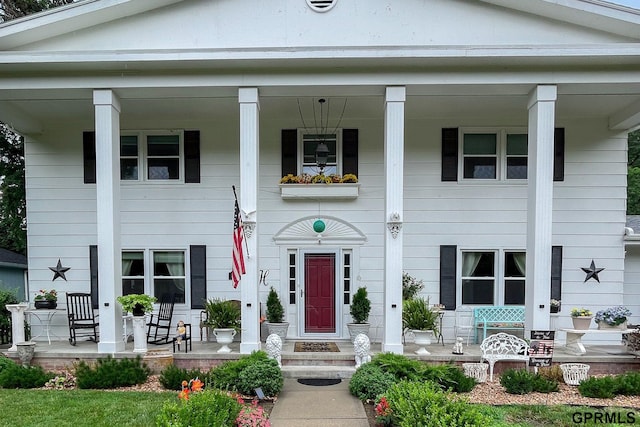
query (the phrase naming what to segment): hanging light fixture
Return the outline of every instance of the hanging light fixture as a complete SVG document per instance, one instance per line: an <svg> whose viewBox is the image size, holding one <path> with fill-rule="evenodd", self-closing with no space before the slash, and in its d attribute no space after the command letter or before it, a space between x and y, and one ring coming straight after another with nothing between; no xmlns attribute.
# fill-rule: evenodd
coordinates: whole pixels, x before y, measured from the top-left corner
<svg viewBox="0 0 640 427"><path fill-rule="evenodd" d="M327 145L324 141L318 143L315 151L315 155L316 163L319 169L319 174L322 175L327 164L329 155L330 153L329 149Z"/></svg>

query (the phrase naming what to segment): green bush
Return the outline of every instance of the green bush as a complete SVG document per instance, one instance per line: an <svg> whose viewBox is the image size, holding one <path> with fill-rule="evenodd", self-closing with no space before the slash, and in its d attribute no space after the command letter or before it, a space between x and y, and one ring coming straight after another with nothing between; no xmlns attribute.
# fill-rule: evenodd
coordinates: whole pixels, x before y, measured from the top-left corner
<svg viewBox="0 0 640 427"><path fill-rule="evenodd" d="M421 379L425 366L424 364L416 360L409 359L405 356L388 352L384 353L379 353L373 357L371 363L382 368L382 370L393 375L397 381L404 380L414 380L416 381Z"/></svg>
<svg viewBox="0 0 640 427"><path fill-rule="evenodd" d="M0 290L0 327L8 327L11 323L11 313L6 307L7 304L17 304L18 302L15 292L4 290Z"/></svg>
<svg viewBox="0 0 640 427"><path fill-rule="evenodd" d="M6 368L12 366L17 364L11 359L5 356L1 355L0 356L0 372Z"/></svg>
<svg viewBox="0 0 640 427"><path fill-rule="evenodd" d="M461 398L457 398L448 392L443 392L437 384L430 382L414 382L402 381L392 386L385 394L392 412L393 424L402 427L422 427L465 426L469 427L490 425L490 419L484 415L473 405L469 405L467 401Z"/></svg>
<svg viewBox="0 0 640 427"><path fill-rule="evenodd" d="M549 367L543 367L539 368L538 373L543 377L550 380L556 381L557 383L564 382L563 374L562 370L559 365L553 365Z"/></svg>
<svg viewBox="0 0 640 427"><path fill-rule="evenodd" d="M139 355L134 359L123 359L117 360L109 356L105 359L98 359L96 365L92 367L82 360L75 366L75 372L78 388L83 389L103 389L135 385L145 383L151 372L147 365L142 363L142 359Z"/></svg>
<svg viewBox="0 0 640 427"><path fill-rule="evenodd" d="M613 377L608 376L606 377L591 377L581 382L578 387L578 390L581 395L585 397L602 398L613 398L618 390L618 381Z"/></svg>
<svg viewBox="0 0 640 427"><path fill-rule="evenodd" d="M546 393L558 391L558 383L554 380L547 379L538 374L521 369L507 369L502 375L500 379L500 384L504 387L506 392L512 394L527 394L534 391L539 392Z"/></svg>
<svg viewBox="0 0 640 427"><path fill-rule="evenodd" d="M0 372L0 387L8 389L11 388L22 388L27 389L43 387L54 375L46 372L39 366L32 366L26 367L13 363L11 364L6 364Z"/></svg>
<svg viewBox="0 0 640 427"><path fill-rule="evenodd" d="M461 368L452 364L444 364L442 365L427 365L424 369L422 378L425 380L435 382L444 390L450 390L458 393L472 391L476 384L476 380L466 376Z"/></svg>
<svg viewBox="0 0 640 427"><path fill-rule="evenodd" d="M277 361L272 359L267 359L263 360L258 360L251 364L241 371L238 377L237 390L244 395L250 396L255 394L255 389L260 387L266 396L277 396L282 389L284 382L284 378Z"/></svg>
<svg viewBox="0 0 640 427"><path fill-rule="evenodd" d="M163 408L156 418L156 425L164 427L210 426L223 427L233 427L241 409L242 405L222 391L214 389L191 393L188 400L171 401L164 404Z"/></svg>
<svg viewBox="0 0 640 427"><path fill-rule="evenodd" d="M212 369L209 373L208 377L212 387L222 390L237 391L237 386L240 373L247 367L261 360L267 360L268 357L265 351L255 351L250 355L241 357L240 359L226 362Z"/></svg>
<svg viewBox="0 0 640 427"><path fill-rule="evenodd" d="M189 370L177 367L174 365L170 365L160 373L159 381L164 388L170 390L182 390L182 381L188 381L192 379L199 378L202 382L206 384L208 380L208 374L197 369Z"/></svg>
<svg viewBox="0 0 640 427"><path fill-rule="evenodd" d="M615 377L616 383L616 394L620 394L630 396L635 396L640 395L640 372L629 372L622 374Z"/></svg>
<svg viewBox="0 0 640 427"><path fill-rule="evenodd" d="M396 381L395 377L390 373L386 372L378 365L371 363L365 363L359 367L353 375L349 383L349 389L351 394L363 401L370 400L374 400L380 395L384 394Z"/></svg>

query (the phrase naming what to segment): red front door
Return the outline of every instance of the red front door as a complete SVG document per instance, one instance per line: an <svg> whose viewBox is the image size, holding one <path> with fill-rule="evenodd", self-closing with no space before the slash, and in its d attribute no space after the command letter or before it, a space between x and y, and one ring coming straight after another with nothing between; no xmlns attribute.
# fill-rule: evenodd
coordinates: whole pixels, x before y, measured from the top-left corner
<svg viewBox="0 0 640 427"><path fill-rule="evenodd" d="M335 254L305 254L305 333L336 333L335 316Z"/></svg>

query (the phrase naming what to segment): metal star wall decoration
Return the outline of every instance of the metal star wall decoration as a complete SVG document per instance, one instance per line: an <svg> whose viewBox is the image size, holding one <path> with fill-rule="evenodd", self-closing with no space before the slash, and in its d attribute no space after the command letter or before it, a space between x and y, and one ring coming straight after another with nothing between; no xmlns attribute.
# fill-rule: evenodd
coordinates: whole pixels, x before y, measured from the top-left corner
<svg viewBox="0 0 640 427"><path fill-rule="evenodd" d="M599 279L598 274L599 273L605 269L603 268L596 268L594 260L592 260L589 268L581 268L587 275L584 281L585 282L592 278L596 280L599 284L600 283Z"/></svg>
<svg viewBox="0 0 640 427"><path fill-rule="evenodd" d="M70 271L70 267L63 267L61 263L61 260L59 259L56 266L54 267L49 267L50 270L54 272L54 275L52 281L54 281L59 277L66 281L67 281L65 274L69 269Z"/></svg>

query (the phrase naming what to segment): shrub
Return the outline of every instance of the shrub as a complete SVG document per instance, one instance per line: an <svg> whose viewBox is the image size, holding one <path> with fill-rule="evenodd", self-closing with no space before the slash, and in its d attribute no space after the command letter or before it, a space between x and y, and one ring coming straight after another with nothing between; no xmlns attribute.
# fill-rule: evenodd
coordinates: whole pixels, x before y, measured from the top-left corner
<svg viewBox="0 0 640 427"><path fill-rule="evenodd" d="M622 374L615 377L616 383L616 394L620 394L630 396L635 396L640 395L640 372L629 372Z"/></svg>
<svg viewBox="0 0 640 427"><path fill-rule="evenodd" d="M555 381L559 383L564 381L563 374L561 369L559 365L553 365L549 367L543 367L539 368L538 373L543 377L547 379Z"/></svg>
<svg viewBox="0 0 640 427"><path fill-rule="evenodd" d="M248 356L244 356L237 360L226 362L216 367L209 372L208 378L212 386L221 390L237 391L237 385L240 373L248 366L261 360L267 360L268 357L265 351L256 351Z"/></svg>
<svg viewBox="0 0 640 427"><path fill-rule="evenodd" d="M239 373L237 385L238 391L244 395L255 395L255 388L261 388L263 392L266 396L275 396L279 394L282 389L284 382L283 375L277 361L270 359L258 360L248 366Z"/></svg>
<svg viewBox="0 0 640 427"><path fill-rule="evenodd" d="M383 394L396 382L396 378L390 372L384 372L380 366L372 363L365 363L359 367L353 375L349 383L349 389L351 394L363 401L370 400L374 400L379 396Z"/></svg>
<svg viewBox="0 0 640 427"><path fill-rule="evenodd" d="M5 356L1 355L0 356L0 372L6 368L12 366L17 364L11 359Z"/></svg>
<svg viewBox="0 0 640 427"><path fill-rule="evenodd" d="M608 377L591 377L581 382L578 387L578 390L581 395L585 397L602 398L613 398L618 387L618 384L615 378L607 376Z"/></svg>
<svg viewBox="0 0 640 427"><path fill-rule="evenodd" d="M405 379L408 380L419 380L422 376L425 365L416 360L409 359L405 356L388 352L386 353L379 353L373 357L371 363L380 366L382 370L393 375L397 381Z"/></svg>
<svg viewBox="0 0 640 427"><path fill-rule="evenodd" d="M178 400L165 403L161 411L156 418L156 426L176 427L197 426L233 427L240 412L242 406L233 398L222 391L218 390L205 390L190 395L188 400Z"/></svg>
<svg viewBox="0 0 640 427"><path fill-rule="evenodd" d="M512 394L527 394L534 391L544 392L557 391L557 384L544 378L537 374L521 369L507 369L500 378L500 384L504 387L506 392ZM553 384L555 384L555 390L553 390Z"/></svg>
<svg viewBox="0 0 640 427"><path fill-rule="evenodd" d="M196 369L190 370L179 368L174 365L170 365L160 373L159 381L164 388L170 390L181 390L182 381L188 381L193 378L197 378L206 383L208 378L208 373Z"/></svg>
<svg viewBox="0 0 640 427"><path fill-rule="evenodd" d="M443 365L430 365L426 366L423 372L423 379L437 383L444 390L450 390L458 393L472 391L476 384L476 380L466 376L461 368L452 364L445 364Z"/></svg>
<svg viewBox="0 0 640 427"><path fill-rule="evenodd" d="M30 366L26 367L13 363L11 364L7 364L0 372L0 387L8 389L11 388L25 388L23 389L39 388L49 381L55 375L45 372L40 366Z"/></svg>
<svg viewBox="0 0 640 427"><path fill-rule="evenodd" d="M96 365L92 367L83 361L79 362L75 368L75 373L78 387L82 389L103 389L135 385L145 383L151 372L147 365L142 363L142 359L140 355L133 359L123 359L117 360L109 356L105 359L98 359Z"/></svg>
<svg viewBox="0 0 640 427"><path fill-rule="evenodd" d="M412 382L402 381L390 387L385 395L390 407L394 425L403 427L462 426L485 426L490 424L490 419L484 415L473 405L469 405L466 400L452 396L449 392L444 392L433 382Z"/></svg>
<svg viewBox="0 0 640 427"><path fill-rule="evenodd" d="M5 327L10 326L11 322L11 313L6 307L7 304L17 304L18 302L15 292L10 291L6 290L0 290L0 327Z"/></svg>

